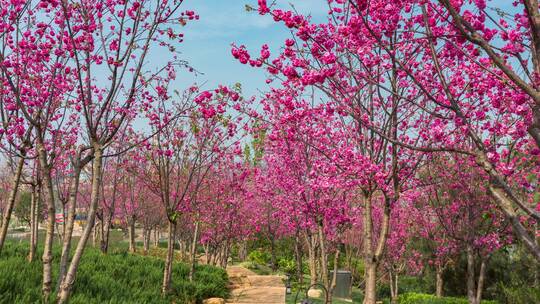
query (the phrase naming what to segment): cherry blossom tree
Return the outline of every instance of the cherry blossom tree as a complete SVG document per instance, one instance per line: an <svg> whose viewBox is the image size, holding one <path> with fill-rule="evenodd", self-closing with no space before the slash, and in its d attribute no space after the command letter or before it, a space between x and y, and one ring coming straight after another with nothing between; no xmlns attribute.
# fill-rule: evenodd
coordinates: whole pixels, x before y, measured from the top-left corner
<svg viewBox="0 0 540 304"><path fill-rule="evenodd" d="M236 124L225 113L227 102L238 95L235 91L230 90L226 87L220 87L213 92L207 91L199 92L197 87L192 87L170 106L166 103L170 100L167 96L162 96L160 100L149 115L153 130L161 130L147 143L148 155L148 165L146 175L152 177L149 182L149 188L160 197L161 204L167 216L168 224L168 247L161 293L166 294L169 290L171 281L175 234L177 223L183 212L198 201L197 194L213 165L224 153L228 147L237 144L225 142L235 134Z"/></svg>

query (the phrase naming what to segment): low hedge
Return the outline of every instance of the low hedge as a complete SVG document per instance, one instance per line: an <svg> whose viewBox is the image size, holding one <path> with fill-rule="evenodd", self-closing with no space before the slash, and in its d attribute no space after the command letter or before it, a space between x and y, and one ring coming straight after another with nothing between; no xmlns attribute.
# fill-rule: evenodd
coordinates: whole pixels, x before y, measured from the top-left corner
<svg viewBox="0 0 540 304"><path fill-rule="evenodd" d="M226 298L228 294L227 284L228 280L227 274L223 269L206 265L197 266L193 282L189 282L188 277L189 269L188 265L181 263L174 263L173 272L172 290L170 295L166 297L161 297L160 290L162 281L164 261L161 259L129 254L125 252L103 255L99 250L89 247L84 251L70 303L178 303L201 303L203 299L214 297ZM0 256L0 303L41 303L41 295L42 265L40 260L30 263L25 260L28 250L28 244L23 243L7 242ZM55 268L53 270L53 283L57 280L60 248L55 247L53 252Z"/></svg>

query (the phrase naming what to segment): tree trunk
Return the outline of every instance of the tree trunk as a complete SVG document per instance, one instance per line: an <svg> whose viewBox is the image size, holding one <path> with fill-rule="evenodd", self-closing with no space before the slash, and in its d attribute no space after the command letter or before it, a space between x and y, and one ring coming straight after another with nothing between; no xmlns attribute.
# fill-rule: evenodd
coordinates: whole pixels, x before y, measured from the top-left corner
<svg viewBox="0 0 540 304"><path fill-rule="evenodd" d="M229 245L229 240L227 240L225 246L224 245L223 256L221 268L226 269L228 264L229 253L230 243Z"/></svg>
<svg viewBox="0 0 540 304"><path fill-rule="evenodd" d="M391 303L394 304L398 303L399 289L398 281L399 277L398 272L392 266L389 272L390 281L391 299Z"/></svg>
<svg viewBox="0 0 540 304"><path fill-rule="evenodd" d="M187 246L186 241L181 238L183 237L179 237L177 241L178 243L179 248L178 249L180 257L179 257L182 261L184 260L187 255L188 257L187 248L186 250Z"/></svg>
<svg viewBox="0 0 540 304"><path fill-rule="evenodd" d="M372 207L371 197L366 197L365 202L363 228L363 247L364 251L365 271L364 275L365 283L364 299L363 304L375 304L376 300L376 269L377 265L373 256L373 252L372 229L373 227L371 211Z"/></svg>
<svg viewBox="0 0 540 304"><path fill-rule="evenodd" d="M315 238L310 234L306 234L306 239L308 250L308 254L310 273L310 285L316 284L317 283L317 279L316 258L316 253Z"/></svg>
<svg viewBox="0 0 540 304"><path fill-rule="evenodd" d="M78 267L87 242L94 227L100 192L99 192L102 175L101 176L102 170L103 154L102 147L98 145L94 145L94 157L92 171L92 185L90 206L89 213L87 217L87 223L79 241L65 277L61 284L57 299L58 304L62 304L68 301L75 280Z"/></svg>
<svg viewBox="0 0 540 304"><path fill-rule="evenodd" d="M485 274L487 266L487 260L483 258L482 260L481 258L481 263L479 273L477 286L476 295L476 303L474 304L480 304L481 302L484 284L485 278Z"/></svg>
<svg viewBox="0 0 540 304"><path fill-rule="evenodd" d="M101 227L102 223L102 221L99 221L99 225L97 222L94 226L92 232L92 239L93 247L95 248L97 245L97 241L100 240L99 236L102 230L100 227Z"/></svg>
<svg viewBox="0 0 540 304"><path fill-rule="evenodd" d="M389 280L390 294L391 303L393 304L394 302L394 293L395 295L394 287L393 276L392 269L390 266L390 269L388 271Z"/></svg>
<svg viewBox="0 0 540 304"><path fill-rule="evenodd" d="M132 218L128 221L129 225L129 251L133 253L137 252L136 251L135 234L135 220L133 216L129 217Z"/></svg>
<svg viewBox="0 0 540 304"><path fill-rule="evenodd" d="M159 247L159 237L160 239L159 233L159 229L161 228L157 227L156 227L154 231L154 247Z"/></svg>
<svg viewBox="0 0 540 304"><path fill-rule="evenodd" d="M468 244L467 245L466 251L467 257L467 297L470 304L476 304L475 273L475 260L472 245Z"/></svg>
<svg viewBox="0 0 540 304"><path fill-rule="evenodd" d="M164 268L164 272L162 286L162 295L166 295L169 291L172 277L172 270L174 255L174 244L176 228L176 223L169 220L168 225L168 241L167 254Z"/></svg>
<svg viewBox="0 0 540 304"><path fill-rule="evenodd" d="M364 218L364 237L363 241L365 269L365 293L364 304L376 304L376 291L377 269L382 255L384 251L390 227L390 209L391 201L397 201L396 197L391 198L385 196L385 206L378 239L375 250L373 250L373 234L372 209L372 204L371 197L369 194L365 199L365 208L363 216Z"/></svg>
<svg viewBox="0 0 540 304"><path fill-rule="evenodd" d="M302 254L300 240L298 232L297 231L295 238L295 249L296 269L296 273L297 279L301 287L304 283L303 273L302 256Z"/></svg>
<svg viewBox="0 0 540 304"><path fill-rule="evenodd" d="M242 262L246 261L248 255L247 248L247 241L244 240L240 242L239 247L239 260Z"/></svg>
<svg viewBox="0 0 540 304"><path fill-rule="evenodd" d="M100 235L101 233L100 242L100 249L102 253L107 254L108 252L109 239L110 233L110 229L112 220L112 216L109 212L107 215L103 215L103 219L101 222Z"/></svg>
<svg viewBox="0 0 540 304"><path fill-rule="evenodd" d="M365 281L364 304L375 304L376 302L376 267L375 263L370 262L365 265L365 272L364 277Z"/></svg>
<svg viewBox="0 0 540 304"><path fill-rule="evenodd" d="M0 254L1 252L7 236L7 231L9 227L9 224L17 196L17 193L19 188L22 172L24 165L24 158L20 158L18 161L16 170L11 183L11 187L7 203L4 209L3 214L2 224L0 230Z"/></svg>
<svg viewBox="0 0 540 304"><path fill-rule="evenodd" d="M47 209L47 228L44 247L44 251L42 256L43 268L42 293L44 302L48 302L52 284L52 249L54 236L55 222L55 217L54 190L52 182L50 167L48 163L45 147L44 147L43 143L38 143L38 156L44 184L46 192L45 198Z"/></svg>
<svg viewBox="0 0 540 304"><path fill-rule="evenodd" d="M145 255L147 255L149 250L150 245L151 229L147 228L145 228L143 234L143 239L144 237L143 244L143 250Z"/></svg>
<svg viewBox="0 0 540 304"><path fill-rule="evenodd" d="M193 280L193 276L195 271L196 259L196 249L198 237L199 223L199 221L196 221L195 226L194 233L191 246L190 253L190 264L189 279L191 283Z"/></svg>
<svg viewBox="0 0 540 304"><path fill-rule="evenodd" d="M322 279L323 284L327 290L329 293L330 291L330 284L328 272L328 262L327 260L328 256L326 250L325 237L322 224L318 224L318 234L320 254L320 266L321 272L320 272Z"/></svg>
<svg viewBox="0 0 540 304"><path fill-rule="evenodd" d="M332 279L330 283L330 285L328 289L328 297L329 303L331 303L334 290L336 286L337 282L337 274L339 267L339 258L340 252L339 245L338 245L334 255L334 263Z"/></svg>
<svg viewBox="0 0 540 304"><path fill-rule="evenodd" d="M436 268L436 296L438 297L442 297L444 293L443 290L444 285L443 276L444 267L438 265Z"/></svg>
<svg viewBox="0 0 540 304"><path fill-rule="evenodd" d="M271 268L274 273L277 269L277 263L275 245L275 238L273 234L271 233L270 233L271 251Z"/></svg>
<svg viewBox="0 0 540 304"><path fill-rule="evenodd" d="M32 185L30 216L31 221L30 230L31 230L30 235L30 243L29 254L27 260L30 262L34 261L36 253L38 236L38 218L39 220L38 214L40 195L41 190L37 190L41 187L36 183L36 185Z"/></svg>
<svg viewBox="0 0 540 304"><path fill-rule="evenodd" d="M217 248L216 250L215 246L212 246L209 251L209 265L213 265L214 266L216 265L217 253Z"/></svg>
<svg viewBox="0 0 540 304"><path fill-rule="evenodd" d="M62 281L67 270L71 248L71 245L73 233L76 214L78 189L80 180L81 169L79 165L75 165L73 174L69 188L68 211L67 217L65 219L66 222L65 227L65 235L63 241L62 251L59 269L59 274L57 284L57 289L58 289Z"/></svg>
<svg viewBox="0 0 540 304"><path fill-rule="evenodd" d="M398 300L399 292L399 272L396 272L395 277L395 282L394 280L395 286L395 298L394 298L397 304Z"/></svg>

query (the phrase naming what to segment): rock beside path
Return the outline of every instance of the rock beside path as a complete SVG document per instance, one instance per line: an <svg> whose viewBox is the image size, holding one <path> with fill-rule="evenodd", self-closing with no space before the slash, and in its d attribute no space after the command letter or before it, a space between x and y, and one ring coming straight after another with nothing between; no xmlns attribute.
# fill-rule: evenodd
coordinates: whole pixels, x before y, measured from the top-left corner
<svg viewBox="0 0 540 304"><path fill-rule="evenodd" d="M225 300L221 298L210 298L205 300L204 299L203 304L225 304Z"/></svg>

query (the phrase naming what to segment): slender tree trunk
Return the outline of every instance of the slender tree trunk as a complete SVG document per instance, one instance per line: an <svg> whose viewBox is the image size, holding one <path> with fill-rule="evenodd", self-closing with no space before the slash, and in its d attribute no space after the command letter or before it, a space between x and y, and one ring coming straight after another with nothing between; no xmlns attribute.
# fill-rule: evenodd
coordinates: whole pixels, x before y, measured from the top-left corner
<svg viewBox="0 0 540 304"><path fill-rule="evenodd" d="M213 247L211 247L208 249L207 264L210 265L214 265L212 264L214 260L214 251Z"/></svg>
<svg viewBox="0 0 540 304"><path fill-rule="evenodd" d="M154 231L154 247L159 247L159 238L160 240L159 232L160 228L159 227L155 227L157 228Z"/></svg>
<svg viewBox="0 0 540 304"><path fill-rule="evenodd" d="M304 282L303 273L302 256L301 245L299 235L297 231L295 238L295 249L296 269L296 275L300 286L303 286Z"/></svg>
<svg viewBox="0 0 540 304"><path fill-rule="evenodd" d="M222 248L221 260L220 267L225 268L226 268L227 258L227 245L223 245Z"/></svg>
<svg viewBox="0 0 540 304"><path fill-rule="evenodd" d="M347 269L352 270L352 257L353 253L352 246L345 244L345 255L346 265Z"/></svg>
<svg viewBox="0 0 540 304"><path fill-rule="evenodd" d="M109 239L110 233L110 229L112 220L112 216L109 212L107 215L103 215L103 220L101 221L100 230L100 249L102 253L107 254L108 252Z"/></svg>
<svg viewBox="0 0 540 304"><path fill-rule="evenodd" d="M133 216L131 216L129 222L129 251L133 253L137 252L136 251L135 234L135 220Z"/></svg>
<svg viewBox="0 0 540 304"><path fill-rule="evenodd" d="M151 230L150 228L145 228L143 234L143 239L144 237L143 244L143 250L145 255L147 255L149 251L150 244Z"/></svg>
<svg viewBox="0 0 540 304"><path fill-rule="evenodd" d="M444 285L443 276L444 267L438 265L436 268L436 296L438 297L442 297L444 293L443 290Z"/></svg>
<svg viewBox="0 0 540 304"><path fill-rule="evenodd" d="M47 228L44 247L44 251L42 256L43 268L42 293L44 302L48 302L52 286L52 248L54 236L55 222L54 190L51 175L50 167L48 164L46 150L42 142L40 142L37 147L38 157L42 174L43 181L45 188L45 198L47 209Z"/></svg>
<svg viewBox="0 0 540 304"><path fill-rule="evenodd" d="M324 285L328 292L330 292L330 284L328 272L328 262L327 260L328 256L326 250L326 242L322 224L318 224L318 235L320 251L320 257L321 273L323 285Z"/></svg>
<svg viewBox="0 0 540 304"><path fill-rule="evenodd" d="M399 272L396 272L395 277L395 299L396 303L398 302L399 290Z"/></svg>
<svg viewBox="0 0 540 304"><path fill-rule="evenodd" d="M73 174L71 178L71 182L69 187L68 210L67 216L65 219L66 224L65 225L66 229L62 247L62 251L59 269L59 274L57 284L57 291L62 281L67 270L67 266L69 261L73 233L76 214L78 189L80 180L81 169L79 165L75 165Z"/></svg>
<svg viewBox="0 0 540 304"><path fill-rule="evenodd" d="M487 259L482 258L479 273L477 286L476 295L476 303L474 304L480 304L481 302L484 285L486 269L487 267Z"/></svg>
<svg viewBox="0 0 540 304"><path fill-rule="evenodd" d="M339 268L339 260L340 250L339 245L338 245L334 255L334 265L333 269L332 278L328 291L329 291L328 299L330 304L332 301L333 293L337 283L337 275Z"/></svg>
<svg viewBox="0 0 540 304"><path fill-rule="evenodd" d="M274 273L277 269L277 263L275 245L275 238L273 234L274 233L270 233L271 251L271 268Z"/></svg>
<svg viewBox="0 0 540 304"><path fill-rule="evenodd" d="M203 245L204 250L205 254L205 260L206 264L209 264L209 244L207 243Z"/></svg>
<svg viewBox="0 0 540 304"><path fill-rule="evenodd" d="M211 258L210 258L212 262L211 265L215 266L217 265L217 261L219 253L219 248L217 246L213 246L210 253L211 254Z"/></svg>
<svg viewBox="0 0 540 304"><path fill-rule="evenodd" d="M228 239L224 247L223 258L221 267L224 269L226 269L228 264L229 254L230 250L229 252L230 244Z"/></svg>
<svg viewBox="0 0 540 304"><path fill-rule="evenodd" d="M102 222L103 221L99 220L99 223L95 223L95 224L92 231L92 242L94 249L97 245L97 241L101 239L100 238L99 236L102 230L101 228L100 230L101 224L102 226Z"/></svg>
<svg viewBox="0 0 540 304"><path fill-rule="evenodd" d="M399 276L398 275L398 271L395 270L392 266L389 271L390 283L391 299L391 303L394 304L398 303L398 298L399 294L398 283Z"/></svg>
<svg viewBox="0 0 540 304"><path fill-rule="evenodd" d="M372 207L371 197L366 197L365 202L363 228L363 247L364 251L365 271L364 277L365 281L364 304L375 304L376 300L376 263L373 256L373 252L372 245L373 247L372 234L372 226L373 228L371 211Z"/></svg>
<svg viewBox="0 0 540 304"><path fill-rule="evenodd" d="M308 254L310 273L310 285L316 284L317 283L317 279L316 258L316 253L315 238L310 234L306 234L306 239L308 250Z"/></svg>
<svg viewBox="0 0 540 304"><path fill-rule="evenodd" d="M475 275L475 261L473 249L471 245L467 244L466 252L467 256L467 297L469 301L470 304L476 304L476 300Z"/></svg>
<svg viewBox="0 0 540 304"><path fill-rule="evenodd" d="M365 269L365 281L364 304L376 304L376 291L377 269L382 255L384 251L390 228L390 210L391 200L396 201L397 197L390 198L385 196L385 206L378 239L375 250L373 250L373 238L372 205L371 196L367 196L365 199L364 222L364 237L363 241Z"/></svg>
<svg viewBox="0 0 540 304"><path fill-rule="evenodd" d="M57 301L59 304L66 303L69 299L76 276L76 273L87 242L94 227L100 192L99 192L102 175L101 176L102 171L103 153L101 146L96 145L94 148L94 157L92 171L92 184L90 208L87 220L87 224L78 243L73 257L65 277L62 283L57 297Z"/></svg>
<svg viewBox="0 0 540 304"><path fill-rule="evenodd" d="M188 255L186 251L187 251L187 246L186 242L188 241L183 240L182 237L179 237L177 241L178 243L179 248L178 249L180 257L180 261L181 259L183 261L187 255Z"/></svg>
<svg viewBox="0 0 540 304"><path fill-rule="evenodd" d="M38 209L39 203L38 190L38 186L36 182L36 185L32 185L30 218L31 220L30 231L31 229L30 236L30 244L29 253L27 259L30 262L34 261L36 253L37 245L37 239L38 235L37 231L38 219Z"/></svg>
<svg viewBox="0 0 540 304"><path fill-rule="evenodd" d="M174 255L174 244L176 228L176 223L169 220L168 227L168 241L167 254L165 263L163 279L162 288L162 295L166 295L169 291L172 277L172 270Z"/></svg>
<svg viewBox="0 0 540 304"><path fill-rule="evenodd" d="M198 219L195 224L194 232L190 251L190 264L189 279L191 283L193 280L193 276L195 271L196 259L196 249L198 237L199 223Z"/></svg>
<svg viewBox="0 0 540 304"><path fill-rule="evenodd" d="M247 259L248 252L247 254L247 242L244 240L242 240L239 245L239 259L242 263L243 262Z"/></svg>
<svg viewBox="0 0 540 304"><path fill-rule="evenodd" d="M17 163L17 166L11 183L11 187L7 203L4 209L3 214L2 224L0 230L0 254L6 239L10 221L18 191L21 179L22 172L24 165L24 158L20 158Z"/></svg>
<svg viewBox="0 0 540 304"><path fill-rule="evenodd" d="M222 250L222 246L221 245L217 245L215 250L214 257L214 264L212 264L216 266L221 263Z"/></svg>
<svg viewBox="0 0 540 304"><path fill-rule="evenodd" d="M392 304L396 303L395 294L395 288L393 272L392 267L390 267L390 268L388 271L389 280L390 294L391 302Z"/></svg>

